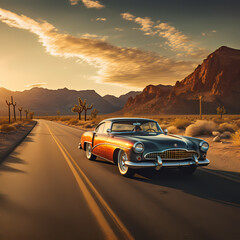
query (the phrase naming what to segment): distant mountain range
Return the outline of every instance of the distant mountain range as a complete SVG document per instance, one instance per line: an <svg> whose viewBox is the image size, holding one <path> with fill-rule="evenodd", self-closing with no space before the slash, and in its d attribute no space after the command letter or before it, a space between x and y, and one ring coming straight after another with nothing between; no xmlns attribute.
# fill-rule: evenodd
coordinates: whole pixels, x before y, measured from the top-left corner
<svg viewBox="0 0 240 240"><path fill-rule="evenodd" d="M23 106L24 109L28 109L35 112L35 115L56 115L56 111L60 111L61 115L68 115L72 114L71 109L74 105L78 103L78 97L81 97L82 99L86 99L88 104L93 104L93 108L98 109L100 113L104 114L114 112L119 110L123 107L127 100L131 96L135 97L139 92L130 92L124 95L122 95L118 98L111 95L107 95L102 97L97 93L93 90L81 90L83 91L70 90L66 88L62 89L55 90L51 90L43 88L33 88L29 90L21 91L11 91L4 88L0 88L0 116L7 116L7 106L5 102L6 98L9 102L11 96L13 96L15 101L17 102L17 106Z"/></svg>
<svg viewBox="0 0 240 240"><path fill-rule="evenodd" d="M51 90L43 88L33 88L29 90L13 92L0 87L0 116L7 115L7 107L5 100L13 96L18 105L35 112L35 115L56 115L56 111L60 111L62 115L70 115L72 106L78 102L78 97L86 99L88 104L93 104L95 108L99 110L102 114L115 112L118 111L118 114L131 115L180 114L195 114L199 113L199 96L202 96L202 103L203 113L208 114L216 113L217 106L225 106L227 113L240 113L240 50L233 49L228 47L222 46L214 52L209 55L191 74L181 81L177 81L174 86L168 85L148 85L142 92L132 91L119 97L111 95L106 95L102 97L93 90L84 90L80 91L65 89Z"/></svg>
<svg viewBox="0 0 240 240"><path fill-rule="evenodd" d="M225 106L227 113L240 114L240 50L233 49L228 47L222 46L206 58L201 65L196 68L194 72L181 81L177 81L174 86L155 85L149 85L138 95L134 97L130 97L121 112L127 114L127 113L136 115L147 114L155 115L156 114L195 114L199 113L199 96L202 96L202 101L203 113L208 114L216 113L216 108L219 106Z"/></svg>

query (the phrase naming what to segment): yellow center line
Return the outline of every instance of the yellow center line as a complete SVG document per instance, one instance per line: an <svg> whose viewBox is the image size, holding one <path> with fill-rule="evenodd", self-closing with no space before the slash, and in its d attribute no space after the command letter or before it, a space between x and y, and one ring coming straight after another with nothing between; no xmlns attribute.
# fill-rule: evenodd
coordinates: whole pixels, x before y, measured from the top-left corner
<svg viewBox="0 0 240 240"><path fill-rule="evenodd" d="M108 240L109 239L117 239L116 235L114 233L101 212L101 211L97 205L97 204L91 195L86 186L82 180L79 176L76 170L73 165L74 164L77 169L86 182L97 198L109 215L113 221L119 229L124 235L126 239L134 239L134 238L122 222L110 207L88 178L80 168L76 162L70 154L59 140L53 133L50 129L48 125L47 126L47 127L49 131L66 160L76 179L81 190L91 210L92 211L105 234Z"/></svg>
<svg viewBox="0 0 240 240"><path fill-rule="evenodd" d="M76 170L72 164L70 160L61 146L58 139L56 137L52 132L47 124L47 127L50 133L57 145L65 159L69 166L71 170L86 201L90 209L95 217L107 239L117 239L116 235L115 234L109 225L107 221L101 211L96 202L88 190L86 186L78 174Z"/></svg>
<svg viewBox="0 0 240 240"><path fill-rule="evenodd" d="M239 180L236 178L225 175L221 173L216 172L213 170L214 171L204 168L199 169L204 172L218 176L226 179L232 181L239 183L240 183L240 180Z"/></svg>

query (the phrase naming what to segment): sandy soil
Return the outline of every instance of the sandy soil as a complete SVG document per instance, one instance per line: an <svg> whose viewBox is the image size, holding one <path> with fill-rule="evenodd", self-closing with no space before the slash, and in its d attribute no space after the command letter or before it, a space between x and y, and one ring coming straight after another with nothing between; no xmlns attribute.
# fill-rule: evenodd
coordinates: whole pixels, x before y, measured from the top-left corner
<svg viewBox="0 0 240 240"><path fill-rule="evenodd" d="M31 122L26 124L24 124L17 128L17 130L12 132L7 133L5 132L0 132L0 162L5 158L7 154L8 154L19 144L32 129L36 124L35 120Z"/></svg>
<svg viewBox="0 0 240 240"><path fill-rule="evenodd" d="M208 142L210 146L207 157L211 162L208 167L209 169L223 170L240 173L240 146L235 145L231 140L222 140L222 142L213 142L213 137L201 137Z"/></svg>

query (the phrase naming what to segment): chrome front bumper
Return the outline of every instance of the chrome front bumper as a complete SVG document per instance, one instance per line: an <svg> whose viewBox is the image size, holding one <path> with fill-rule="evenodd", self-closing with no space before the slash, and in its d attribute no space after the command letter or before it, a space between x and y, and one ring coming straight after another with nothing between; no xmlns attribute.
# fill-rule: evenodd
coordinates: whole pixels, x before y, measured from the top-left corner
<svg viewBox="0 0 240 240"><path fill-rule="evenodd" d="M154 163L153 161L149 162L148 161L142 162L136 162L126 161L125 164L127 166L130 168L136 169L141 168L150 168L154 167L156 170L160 170L163 167L170 168L174 168L184 166L194 166L192 165L199 166L207 166L210 162L208 159L202 160L197 159L197 157L195 157L192 159L188 160L170 161L162 161L160 157L158 156L157 160Z"/></svg>

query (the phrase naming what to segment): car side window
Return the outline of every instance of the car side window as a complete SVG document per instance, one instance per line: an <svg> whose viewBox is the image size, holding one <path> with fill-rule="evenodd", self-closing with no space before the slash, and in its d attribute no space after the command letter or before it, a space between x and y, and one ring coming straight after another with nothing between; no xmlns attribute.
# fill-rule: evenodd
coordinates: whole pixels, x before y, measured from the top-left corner
<svg viewBox="0 0 240 240"><path fill-rule="evenodd" d="M103 133L107 133L107 130L111 128L111 122L106 122L104 128Z"/></svg>
<svg viewBox="0 0 240 240"><path fill-rule="evenodd" d="M103 123L97 127L95 131L95 132L99 133L103 133L104 129L104 127L105 123Z"/></svg>

